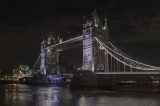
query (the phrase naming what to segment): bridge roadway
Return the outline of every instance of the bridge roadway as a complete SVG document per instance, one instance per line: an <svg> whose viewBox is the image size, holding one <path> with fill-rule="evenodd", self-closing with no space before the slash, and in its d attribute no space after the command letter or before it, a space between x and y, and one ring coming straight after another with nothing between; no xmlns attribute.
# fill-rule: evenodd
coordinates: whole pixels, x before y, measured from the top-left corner
<svg viewBox="0 0 160 106"><path fill-rule="evenodd" d="M129 77L136 75L138 77L140 75L149 76L147 75L152 76L159 76L160 78L160 71L156 72L95 72L95 74L104 76L109 75L109 76L112 75L110 76L114 75L118 75L120 77L125 75L126 76L127 75ZM67 74L59 74L62 76L66 77L67 79L71 79L73 76L73 74L69 74L65 73ZM24 77L24 76L20 78L25 78L26 76ZM33 77L31 76L27 76L28 77ZM83 74L78 74L81 75Z"/></svg>
<svg viewBox="0 0 160 106"><path fill-rule="evenodd" d="M71 79L73 78L73 74L62 74L62 76L64 76L67 80L68 81L74 80L77 81L82 81L77 79L86 79L86 81L86 82L90 80L87 80L88 79L92 78L97 80L98 84L98 86L102 87L111 86L116 86L118 84L138 84L143 83L141 84L145 83L149 84L150 83L153 81L159 81L160 76L160 72L95 72L96 76L97 77L95 77L88 75L84 75L84 77L82 73L80 73L76 75L75 74L75 79ZM83 81L78 83L82 83L85 80L81 80ZM78 75L79 77L76 76ZM130 81L132 82L129 82Z"/></svg>
<svg viewBox="0 0 160 106"><path fill-rule="evenodd" d="M130 75L135 74L140 74L144 75L142 74L147 75L145 74L150 75L155 75L159 74L160 76L160 72L96 72L96 74L115 74L119 75L120 73L120 75L127 74L129 75L132 74Z"/></svg>
<svg viewBox="0 0 160 106"><path fill-rule="evenodd" d="M138 75L136 74L141 75L160 75L160 72L96 72L94 73L101 75L99 74L110 75ZM61 75L68 76L73 76L73 74L63 74Z"/></svg>

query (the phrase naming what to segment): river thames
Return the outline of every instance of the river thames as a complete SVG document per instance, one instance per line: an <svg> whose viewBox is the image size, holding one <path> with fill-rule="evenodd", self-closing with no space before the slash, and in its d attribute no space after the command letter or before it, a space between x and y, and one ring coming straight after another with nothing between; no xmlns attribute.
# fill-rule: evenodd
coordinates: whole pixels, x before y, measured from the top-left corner
<svg viewBox="0 0 160 106"><path fill-rule="evenodd" d="M96 90L70 90L69 87L65 87L47 86L33 86L17 84L0 84L0 106L160 106L160 93L142 92L141 93L137 92L128 92L116 91Z"/></svg>

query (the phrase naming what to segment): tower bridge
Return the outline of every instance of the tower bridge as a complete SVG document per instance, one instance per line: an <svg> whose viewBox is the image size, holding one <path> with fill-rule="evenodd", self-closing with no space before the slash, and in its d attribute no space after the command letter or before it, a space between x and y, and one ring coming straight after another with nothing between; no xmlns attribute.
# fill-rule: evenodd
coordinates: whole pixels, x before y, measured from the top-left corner
<svg viewBox="0 0 160 106"><path fill-rule="evenodd" d="M83 62L82 64L83 70L88 70L97 74L98 75L149 75L153 76L154 75L159 76L160 74L160 67L158 67L146 64L139 61L128 55L119 49L109 41L109 35L107 23L107 19L105 19L104 24L103 26L102 23L99 18L96 12L94 12L93 15L93 20L89 21L89 20L85 22L82 26L83 30L82 29L82 34L76 36L76 37L63 41L60 38L56 43L55 38L48 36L48 39L44 39L41 43L40 64L40 73L44 75L53 73L54 74L68 75L72 75L72 73L61 73L59 70L59 52L63 51L64 50L73 48L79 46L83 45L83 58L82 56Z"/></svg>

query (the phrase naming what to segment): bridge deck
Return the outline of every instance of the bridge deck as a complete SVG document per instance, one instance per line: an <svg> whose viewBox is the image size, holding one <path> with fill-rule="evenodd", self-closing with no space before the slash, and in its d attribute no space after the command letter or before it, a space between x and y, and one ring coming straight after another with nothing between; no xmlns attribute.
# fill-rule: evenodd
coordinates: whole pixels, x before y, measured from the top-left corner
<svg viewBox="0 0 160 106"><path fill-rule="evenodd" d="M160 72L94 72L97 74L109 74L107 75L111 74L112 76L112 74L119 75L128 74L129 75L136 74L140 74L144 75L142 74L147 75L145 74L150 75L160 75ZM61 75L70 76L74 74L72 74L63 74Z"/></svg>
<svg viewBox="0 0 160 106"><path fill-rule="evenodd" d="M155 75L159 74L160 76L160 72L96 72L96 74L129 74L127 75L132 74L142 74Z"/></svg>

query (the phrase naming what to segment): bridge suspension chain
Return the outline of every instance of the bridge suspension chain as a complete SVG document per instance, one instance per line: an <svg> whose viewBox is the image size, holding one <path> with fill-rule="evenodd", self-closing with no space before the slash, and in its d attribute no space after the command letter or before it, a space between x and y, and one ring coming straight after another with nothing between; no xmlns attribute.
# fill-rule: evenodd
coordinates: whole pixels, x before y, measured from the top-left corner
<svg viewBox="0 0 160 106"><path fill-rule="evenodd" d="M33 66L33 69L37 67L38 64L40 64L40 57L41 59L40 55L40 53L36 61Z"/></svg>
<svg viewBox="0 0 160 106"><path fill-rule="evenodd" d="M140 62L127 54L122 51L115 46L110 42L108 43L111 45L112 49L116 51L120 54L124 56L130 60L138 63L141 65L145 65L147 67L151 68L155 68L156 71L158 69L159 71L160 67L150 66L152 65L145 64L141 62Z"/></svg>
<svg viewBox="0 0 160 106"><path fill-rule="evenodd" d="M124 70L126 65L132 68L132 71L135 67L135 69L144 70L151 70L149 71L153 70L151 71L156 70L160 70L160 67L157 67L145 64L135 60L136 59L133 59L121 52L120 51L120 50L114 47L114 49L112 49L101 41L99 38L95 37L96 41L100 44L99 45L103 47L106 52L109 52L107 53L111 55L111 57L112 57L121 63L125 64L124 65ZM111 60L112 62L112 59Z"/></svg>

